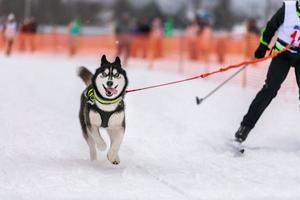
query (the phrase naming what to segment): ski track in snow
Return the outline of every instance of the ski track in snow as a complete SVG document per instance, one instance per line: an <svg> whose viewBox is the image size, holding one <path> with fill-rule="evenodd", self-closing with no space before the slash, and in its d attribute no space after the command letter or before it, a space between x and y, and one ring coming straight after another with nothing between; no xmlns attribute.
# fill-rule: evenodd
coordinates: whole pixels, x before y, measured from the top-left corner
<svg viewBox="0 0 300 200"><path fill-rule="evenodd" d="M126 103L127 130L120 152L121 164L113 167L106 159L105 153L98 151L98 161L90 163L87 145L81 135L78 117L80 95L84 88L84 84L76 75L78 66L85 65L93 71L97 66L99 58L78 58L54 57L42 55L14 55L9 58L0 55L0 91L2 95L0 107L0 199L16 200L71 199L150 199L188 199L192 200L211 199L292 199L299 199L300 175L300 127L297 94L288 101L280 96L268 108L245 144L247 148L245 156L235 157L227 142L231 139L257 90L242 90L239 86L228 85L201 105L196 107L195 95L203 96L217 84L203 80L198 80L173 86L128 94L125 99ZM131 60L128 70L130 83L129 88L133 88L182 79L182 76L157 70L150 71L146 69L147 64ZM106 132L102 129L101 134L108 140Z"/></svg>

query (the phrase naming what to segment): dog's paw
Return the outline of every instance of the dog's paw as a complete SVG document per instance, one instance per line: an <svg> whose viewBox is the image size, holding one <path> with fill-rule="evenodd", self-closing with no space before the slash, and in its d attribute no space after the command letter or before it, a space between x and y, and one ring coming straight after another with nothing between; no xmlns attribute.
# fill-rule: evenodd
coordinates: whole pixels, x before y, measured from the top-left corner
<svg viewBox="0 0 300 200"><path fill-rule="evenodd" d="M102 142L97 142L97 146L98 150L103 151L105 151L107 149L107 145L104 141Z"/></svg>
<svg viewBox="0 0 300 200"><path fill-rule="evenodd" d="M114 156L112 152L111 154L110 151L107 155L108 160L114 165L116 165L120 164L120 160L118 155Z"/></svg>

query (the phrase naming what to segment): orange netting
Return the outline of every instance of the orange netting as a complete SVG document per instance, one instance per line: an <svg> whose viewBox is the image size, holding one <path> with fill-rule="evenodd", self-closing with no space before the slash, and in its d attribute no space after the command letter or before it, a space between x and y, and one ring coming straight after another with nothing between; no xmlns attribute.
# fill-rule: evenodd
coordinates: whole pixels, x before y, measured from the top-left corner
<svg viewBox="0 0 300 200"><path fill-rule="evenodd" d="M175 36L170 38L137 36L132 38L130 57L146 59L150 63L149 67L157 67L172 70L179 70L189 76L203 72L213 71L217 65L224 63L236 63L242 60L249 60L252 56L259 42L258 36L251 34L230 35L228 34L213 34L206 37ZM116 37L112 35L90 36L81 36L73 38L66 34L52 33L53 34L22 35L18 36L13 46L13 53L31 52L32 51L41 53L63 55L75 55L82 56L89 55L98 57L102 54L106 54L112 56L116 56L118 42ZM264 81L268 64L263 64L263 66L249 68L243 72L242 77L241 75L231 82L246 86L261 87ZM298 91L295 79L294 74L290 73L282 88L281 92L288 93L294 93ZM5 48L3 37L0 33L0 50ZM220 76L210 78L210 80L222 81L226 77ZM170 62L177 64L165 64Z"/></svg>

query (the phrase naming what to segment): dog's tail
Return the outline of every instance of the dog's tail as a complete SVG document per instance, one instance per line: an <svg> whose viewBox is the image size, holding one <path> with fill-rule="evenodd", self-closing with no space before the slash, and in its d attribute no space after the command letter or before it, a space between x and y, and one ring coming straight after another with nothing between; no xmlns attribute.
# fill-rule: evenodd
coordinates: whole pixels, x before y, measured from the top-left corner
<svg viewBox="0 0 300 200"><path fill-rule="evenodd" d="M78 70L78 76L83 80L86 85L90 85L92 83L92 79L93 75L86 67L81 66Z"/></svg>

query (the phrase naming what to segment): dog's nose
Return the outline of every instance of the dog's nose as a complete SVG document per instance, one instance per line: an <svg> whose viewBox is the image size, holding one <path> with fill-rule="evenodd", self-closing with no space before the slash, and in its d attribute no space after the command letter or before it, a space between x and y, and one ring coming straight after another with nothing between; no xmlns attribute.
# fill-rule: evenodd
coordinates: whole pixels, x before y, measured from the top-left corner
<svg viewBox="0 0 300 200"><path fill-rule="evenodd" d="M113 81L107 81L107 85L108 87L112 87L113 85Z"/></svg>

